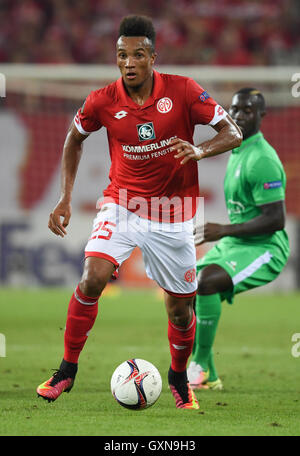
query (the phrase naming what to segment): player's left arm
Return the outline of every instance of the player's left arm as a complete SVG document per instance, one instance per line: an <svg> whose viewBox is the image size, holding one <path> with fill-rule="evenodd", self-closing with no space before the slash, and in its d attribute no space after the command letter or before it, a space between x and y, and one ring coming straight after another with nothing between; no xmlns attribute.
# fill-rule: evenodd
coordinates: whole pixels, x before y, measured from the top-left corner
<svg viewBox="0 0 300 456"><path fill-rule="evenodd" d="M241 130L226 111L197 83L189 77L186 81L185 92L185 104L188 111L189 119L192 128L197 124L210 125L217 133L213 138L202 143L196 146L180 138L175 138L171 144L175 153L175 158L180 159L180 163L183 165L192 159L197 161L202 159L223 153L239 146L243 139Z"/></svg>
<svg viewBox="0 0 300 456"><path fill-rule="evenodd" d="M202 229L198 229L195 234L195 244L199 245L205 242L210 242L217 241L226 236L242 237L247 236L252 236L272 233L283 229L285 225L285 203L283 200L266 204L260 206L261 214L246 222L238 224L228 224L206 223Z"/></svg>
<svg viewBox="0 0 300 456"><path fill-rule="evenodd" d="M228 115L212 126L218 134L212 138L204 142L197 146L193 145L188 142L178 138L173 139L171 143L173 149L176 153L173 157L182 159L180 163L183 165L192 159L198 161L204 158L214 156L233 149L241 144L242 140L242 132L230 116Z"/></svg>

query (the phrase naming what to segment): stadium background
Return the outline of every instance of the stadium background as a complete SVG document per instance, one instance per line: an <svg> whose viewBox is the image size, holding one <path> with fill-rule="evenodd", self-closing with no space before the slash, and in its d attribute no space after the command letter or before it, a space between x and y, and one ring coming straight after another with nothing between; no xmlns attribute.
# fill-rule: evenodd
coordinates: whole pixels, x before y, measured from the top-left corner
<svg viewBox="0 0 300 456"><path fill-rule="evenodd" d="M227 109L233 92L242 86L254 86L263 91L267 99L268 111L261 130L277 151L285 167L288 181L287 194L288 233L290 237L292 254L289 263L282 275L264 290L290 291L299 287L299 268L300 168L298 155L300 110L298 94L293 78L300 62L300 6L297 0L248 1L218 0L213 2L196 0L163 1L75 0L0 0L0 72L5 76L6 93L0 100L0 150L1 154L0 185L0 283L5 286L24 287L39 286L72 287L77 283L82 271L84 245L89 235L95 213L95 204L108 182L109 157L105 131L101 130L87 139L74 191L73 202L73 215L66 239L58 239L47 229L48 215L59 198L59 172L62 147L69 123L91 89L100 87L117 78L119 73L115 65L115 41L120 18L129 13L146 14L152 17L157 31L157 69L192 76L221 104ZM205 219L211 221L227 221L223 197L222 185L228 154L206 160L199 167L201 195L205 197ZM135 287L151 287L156 286L145 277L140 251L135 251L133 256L121 267L119 285ZM204 140L213 132L208 128L198 127L195 134L196 141ZM203 255L206 246L197 253Z"/></svg>

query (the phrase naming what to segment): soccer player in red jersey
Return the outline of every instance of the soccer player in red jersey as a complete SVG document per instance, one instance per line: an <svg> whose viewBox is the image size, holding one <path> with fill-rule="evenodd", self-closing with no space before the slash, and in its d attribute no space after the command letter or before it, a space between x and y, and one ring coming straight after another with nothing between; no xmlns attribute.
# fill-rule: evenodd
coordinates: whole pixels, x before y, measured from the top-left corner
<svg viewBox="0 0 300 456"><path fill-rule="evenodd" d="M61 196L49 219L49 228L54 234L64 237L71 217L71 196L77 170L82 152L82 144L88 135L102 127L106 127L111 158L110 183L104 192L104 196L95 219L91 236L86 245L83 275L69 302L64 342L65 346L63 359L58 370L52 377L37 388L38 395L50 401L54 400L63 392L72 388L77 370L78 358L96 318L99 298L107 283L137 245L142 250L146 272L164 291L166 309L168 317L168 335L171 359L168 380L177 408L198 409L199 405L187 379L186 366L192 350L195 332L195 317L193 309L193 300L197 289L195 252L193 234L193 222L199 194L198 184L197 161L232 149L240 145L242 138L241 132L229 115L209 95L206 91L190 78L158 73L153 68L155 61L155 31L151 20L143 16L127 16L121 21L117 46L117 63L122 75L117 81L99 90L91 92L83 105L78 111L67 134L62 159L62 177ZM211 125L217 133L214 138L196 146L192 143L195 124Z"/></svg>

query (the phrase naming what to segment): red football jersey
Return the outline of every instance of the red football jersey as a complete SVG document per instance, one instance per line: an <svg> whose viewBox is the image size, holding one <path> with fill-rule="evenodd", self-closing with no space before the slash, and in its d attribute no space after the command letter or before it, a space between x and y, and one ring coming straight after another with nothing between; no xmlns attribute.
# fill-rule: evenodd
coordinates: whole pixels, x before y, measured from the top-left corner
<svg viewBox="0 0 300 456"><path fill-rule="evenodd" d="M128 94L124 86L122 78L104 88L91 92L75 116L74 123L80 133L87 135L103 126L107 131L111 161L111 166L109 175L110 183L103 193L104 198L126 207L141 216L155 220L173 222L191 219L195 214L199 193L197 161L191 160L184 165L180 165L180 159L174 159L175 152L170 150L170 139L177 137L192 144L195 124L207 124L214 125L227 115L224 109L213 100L203 88L190 78L154 72L154 83L151 95L142 106L135 103Z"/></svg>

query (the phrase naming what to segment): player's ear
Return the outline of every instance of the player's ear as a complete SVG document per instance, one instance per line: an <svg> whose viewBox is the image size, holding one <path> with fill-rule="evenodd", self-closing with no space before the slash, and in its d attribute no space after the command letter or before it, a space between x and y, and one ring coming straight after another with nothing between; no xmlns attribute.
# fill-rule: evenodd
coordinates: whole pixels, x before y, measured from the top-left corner
<svg viewBox="0 0 300 456"><path fill-rule="evenodd" d="M259 112L260 118L261 119L266 115L266 111L264 110Z"/></svg>
<svg viewBox="0 0 300 456"><path fill-rule="evenodd" d="M152 52L151 55L152 66L154 64L157 57L157 53L156 52Z"/></svg>

